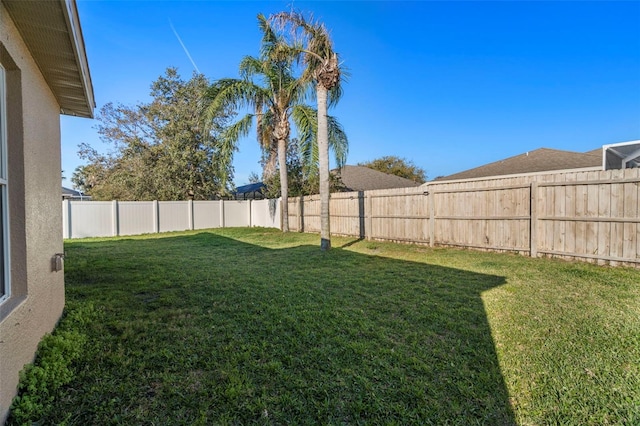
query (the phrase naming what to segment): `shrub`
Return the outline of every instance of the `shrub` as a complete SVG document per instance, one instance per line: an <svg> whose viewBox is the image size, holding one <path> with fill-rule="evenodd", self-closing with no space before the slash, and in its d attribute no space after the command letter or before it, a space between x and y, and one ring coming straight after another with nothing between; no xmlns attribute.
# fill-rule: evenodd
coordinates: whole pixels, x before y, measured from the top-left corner
<svg viewBox="0 0 640 426"><path fill-rule="evenodd" d="M18 387L18 394L12 403L9 424L29 424L43 418L52 408L58 390L72 381L74 377L74 372L72 365L82 354L83 348L87 339L85 334L81 332L84 325L96 318L96 312L92 304L71 310L68 309L56 330L51 334L45 335L39 345L34 363L26 366L20 373L20 381Z"/></svg>

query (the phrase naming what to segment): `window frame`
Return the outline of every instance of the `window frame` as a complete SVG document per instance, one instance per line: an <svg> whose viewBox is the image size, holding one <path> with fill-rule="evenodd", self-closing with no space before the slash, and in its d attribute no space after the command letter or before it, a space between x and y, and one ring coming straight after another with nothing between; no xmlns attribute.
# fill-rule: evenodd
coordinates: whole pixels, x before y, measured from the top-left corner
<svg viewBox="0 0 640 426"><path fill-rule="evenodd" d="M9 227L8 194L9 190L8 179L8 164L7 157L8 153L7 140L7 110L6 72L4 67L0 63L0 225L1 227L0 232L1 236L0 247L2 274L0 274L0 305L11 297L10 265L9 234Z"/></svg>

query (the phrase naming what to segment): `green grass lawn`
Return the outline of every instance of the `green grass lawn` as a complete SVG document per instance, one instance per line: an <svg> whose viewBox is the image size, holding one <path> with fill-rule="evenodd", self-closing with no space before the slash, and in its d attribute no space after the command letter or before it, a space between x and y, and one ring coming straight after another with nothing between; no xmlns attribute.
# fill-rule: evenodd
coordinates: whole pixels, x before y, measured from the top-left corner
<svg viewBox="0 0 640 426"><path fill-rule="evenodd" d="M162 424L417 424L458 425L640 424L640 271L510 255L333 238L333 251L320 253L318 236L255 228L178 233L111 239L66 241L67 312L55 334L74 333L67 346L77 345L65 385L45 392L42 424L96 425L117 424L155 425Z"/></svg>

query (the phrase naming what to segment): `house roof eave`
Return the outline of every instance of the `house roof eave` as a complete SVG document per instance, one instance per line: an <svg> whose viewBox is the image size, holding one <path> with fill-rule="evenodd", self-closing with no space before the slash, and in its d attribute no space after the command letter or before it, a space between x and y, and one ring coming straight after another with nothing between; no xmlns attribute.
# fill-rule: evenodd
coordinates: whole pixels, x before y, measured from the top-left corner
<svg viewBox="0 0 640 426"><path fill-rule="evenodd" d="M16 0L1 0L12 19L31 54L56 98L62 114L82 117L93 118L95 102L92 84L79 17L75 0L57 0L42 2L35 2Z"/></svg>
<svg viewBox="0 0 640 426"><path fill-rule="evenodd" d="M555 170L521 173L515 174L499 175L485 176L479 177L447 180L446 177L436 180L429 181L421 185L421 187L427 187L431 185L456 183L473 182L501 179L522 177L542 175L560 174L569 173L580 172L599 171L603 170L601 166L593 166L589 167L575 168L569 169Z"/></svg>

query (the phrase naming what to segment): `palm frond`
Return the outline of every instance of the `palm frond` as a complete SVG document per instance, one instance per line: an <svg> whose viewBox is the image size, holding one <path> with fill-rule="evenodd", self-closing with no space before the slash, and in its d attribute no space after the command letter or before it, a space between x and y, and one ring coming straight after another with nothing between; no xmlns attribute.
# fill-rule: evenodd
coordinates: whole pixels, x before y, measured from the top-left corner
<svg viewBox="0 0 640 426"><path fill-rule="evenodd" d="M264 61L254 57L250 56L245 56L241 61L239 66L239 70L240 74L243 79L247 80L256 75L260 75L263 71L264 65Z"/></svg>
<svg viewBox="0 0 640 426"><path fill-rule="evenodd" d="M225 148L225 152L232 152L238 149L235 148L236 143L240 138L245 137L249 134L254 116L253 114L246 114L243 118L232 124L226 127L222 133L221 138L224 142L223 145L226 149Z"/></svg>
<svg viewBox="0 0 640 426"><path fill-rule="evenodd" d="M217 149L217 155L222 166L220 169L223 171L230 170L234 152L237 151L237 144L240 138L247 136L250 130L253 119L253 114L248 114L235 123L226 127L221 134L218 140ZM219 177L222 183L226 185L227 174L223 172Z"/></svg>
<svg viewBox="0 0 640 426"><path fill-rule="evenodd" d="M298 105L293 109L292 116L298 132L298 137L301 159L307 175L317 173L319 158L317 139L317 130L318 126L317 117L317 112L314 108L304 105ZM333 152L334 158L338 167L342 167L346 164L348 153L348 138L342 126L334 116L327 116L329 149Z"/></svg>
<svg viewBox="0 0 640 426"><path fill-rule="evenodd" d="M274 136L275 122L274 115L272 111L267 111L262 114L260 121L257 124L257 131L258 141L263 151L269 150L270 146L274 143Z"/></svg>
<svg viewBox="0 0 640 426"><path fill-rule="evenodd" d="M346 164L348 152L348 139L343 127L337 120L337 118L333 116L327 116L328 126L329 149L333 151L335 160L339 169Z"/></svg>
<svg viewBox="0 0 640 426"><path fill-rule="evenodd" d="M300 155L306 176L317 173L318 161L319 155L317 145L317 111L311 107L306 105L296 105L292 111L292 118L297 129L298 133L298 143Z"/></svg>
<svg viewBox="0 0 640 426"><path fill-rule="evenodd" d="M224 108L231 108L235 109L248 108L252 109L256 104L264 102L268 97L263 88L247 80L233 79L223 79L215 82L209 89L211 96L209 95L210 103L205 111L206 117Z"/></svg>
<svg viewBox="0 0 640 426"><path fill-rule="evenodd" d="M268 19L261 13L257 15L258 21L258 25L263 35L262 37L260 53L261 57L271 57L273 54L279 43L279 40L278 36L271 26Z"/></svg>
<svg viewBox="0 0 640 426"><path fill-rule="evenodd" d="M287 41L281 34L274 30L271 24L272 20L267 18L262 14L258 14L259 27L263 34L260 52L260 57L273 63L280 64L286 66L290 66L294 63L299 61L301 57L301 45L292 40Z"/></svg>

